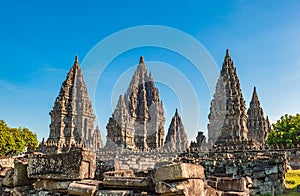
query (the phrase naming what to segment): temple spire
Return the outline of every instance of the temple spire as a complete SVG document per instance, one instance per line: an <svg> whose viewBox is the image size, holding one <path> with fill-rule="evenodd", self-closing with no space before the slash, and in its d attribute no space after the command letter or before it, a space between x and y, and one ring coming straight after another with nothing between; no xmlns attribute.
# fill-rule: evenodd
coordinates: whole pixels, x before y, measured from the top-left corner
<svg viewBox="0 0 300 196"><path fill-rule="evenodd" d="M65 80L62 84L59 94L56 99L53 107L50 113L51 120L50 127L50 131L49 136L46 143L54 143L61 146L66 145L71 145L77 143L83 142L84 145L92 150L97 150L93 148L94 146L93 133L94 127L95 115L92 108L92 104L89 98L86 85L78 62L78 55L75 58L74 64L69 71ZM69 148L63 148L59 147L56 152L65 152L69 150ZM48 152L54 152L53 150ZM44 151L43 149L40 150Z"/></svg>
<svg viewBox="0 0 300 196"><path fill-rule="evenodd" d="M144 57L142 55L140 58L140 62L138 63L143 64L144 64Z"/></svg>
<svg viewBox="0 0 300 196"><path fill-rule="evenodd" d="M76 54L75 59L75 60L74 64L78 64L78 56Z"/></svg>
<svg viewBox="0 0 300 196"><path fill-rule="evenodd" d="M169 127L165 142L164 148L168 149L172 151L184 151L188 146L188 141L186 132L182 121L179 115L178 114L178 110L176 107L175 115L174 115L170 124Z"/></svg>
<svg viewBox="0 0 300 196"><path fill-rule="evenodd" d="M258 142L262 145L264 145L267 138L268 130L269 125L267 121L264 117L264 113L259 101L258 96L256 91L256 87L254 87L252 98L251 103L250 101L250 106L247 112L248 116L247 129L248 127L248 139L254 140Z"/></svg>
<svg viewBox="0 0 300 196"><path fill-rule="evenodd" d="M115 111L122 111L120 112L114 112L107 125L108 139L115 142L117 145L126 146L126 148L135 149L154 149L162 146L164 137L164 125L165 121L163 105L160 101L159 94L152 77L152 73L148 74L143 55L141 56L136 70L133 75L128 88L122 100L122 108L121 104L117 104ZM126 115L123 114L126 110Z"/></svg>
<svg viewBox="0 0 300 196"><path fill-rule="evenodd" d="M230 58L229 49L226 49L226 56L224 57Z"/></svg>
<svg viewBox="0 0 300 196"><path fill-rule="evenodd" d="M208 130L209 142L210 145L216 144L221 145L228 143L229 140L236 141L242 141L247 139L247 135L248 131L246 126L247 120L246 107L245 103L240 86L240 84L233 61L229 55L229 51L227 48L225 57L215 91L214 97L211 103L209 118Z"/></svg>
<svg viewBox="0 0 300 196"><path fill-rule="evenodd" d="M254 87L252 98L252 101L257 100L258 100L258 95L257 94L256 87Z"/></svg>

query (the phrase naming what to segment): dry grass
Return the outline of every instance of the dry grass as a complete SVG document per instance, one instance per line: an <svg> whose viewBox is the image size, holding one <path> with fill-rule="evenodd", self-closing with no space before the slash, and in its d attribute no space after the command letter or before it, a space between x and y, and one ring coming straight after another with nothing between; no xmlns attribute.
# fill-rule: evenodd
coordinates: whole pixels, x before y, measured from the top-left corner
<svg viewBox="0 0 300 196"><path fill-rule="evenodd" d="M298 186L296 185L300 185L300 169L298 170L288 170L287 174L286 175L286 184L287 188L292 189L294 189Z"/></svg>

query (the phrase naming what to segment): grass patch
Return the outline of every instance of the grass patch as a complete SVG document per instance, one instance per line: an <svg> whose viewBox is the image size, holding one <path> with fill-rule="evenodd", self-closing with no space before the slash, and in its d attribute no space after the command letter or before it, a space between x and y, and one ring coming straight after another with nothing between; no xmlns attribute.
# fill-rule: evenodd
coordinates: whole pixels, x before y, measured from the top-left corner
<svg viewBox="0 0 300 196"><path fill-rule="evenodd" d="M285 180L287 188L292 189L296 189L297 185L300 185L300 169L298 170L288 170L288 172L286 174L286 178Z"/></svg>

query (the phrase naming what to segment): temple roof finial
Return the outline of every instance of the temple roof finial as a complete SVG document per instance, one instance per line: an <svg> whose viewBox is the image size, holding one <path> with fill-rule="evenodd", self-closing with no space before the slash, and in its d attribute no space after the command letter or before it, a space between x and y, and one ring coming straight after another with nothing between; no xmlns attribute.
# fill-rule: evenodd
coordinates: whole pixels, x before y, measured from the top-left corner
<svg viewBox="0 0 300 196"><path fill-rule="evenodd" d="M230 49L226 49L226 57L230 57L229 50Z"/></svg>
<svg viewBox="0 0 300 196"><path fill-rule="evenodd" d="M78 56L76 54L75 59L74 65L76 62L78 65Z"/></svg>
<svg viewBox="0 0 300 196"><path fill-rule="evenodd" d="M255 85L254 88L253 93L252 100L258 100L258 97Z"/></svg>
<svg viewBox="0 0 300 196"><path fill-rule="evenodd" d="M144 64L144 57L142 55L140 58L140 62L138 63L142 64L140 63Z"/></svg>
<svg viewBox="0 0 300 196"><path fill-rule="evenodd" d="M175 116L178 116L178 109L176 107Z"/></svg>

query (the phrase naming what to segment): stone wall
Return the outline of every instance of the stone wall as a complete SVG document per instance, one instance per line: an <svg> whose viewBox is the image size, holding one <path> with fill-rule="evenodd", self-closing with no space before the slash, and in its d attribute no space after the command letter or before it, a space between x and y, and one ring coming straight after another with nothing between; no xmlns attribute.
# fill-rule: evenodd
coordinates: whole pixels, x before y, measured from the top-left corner
<svg viewBox="0 0 300 196"><path fill-rule="evenodd" d="M199 152L187 153L180 155L176 161L181 162L186 162L200 164L204 167L205 171L205 175L208 179L212 177L227 178L234 179L247 178L249 179L248 186L251 195L258 194L274 193L277 194L282 192L285 186L285 175L287 170L287 166L288 160L286 152L276 151L266 151L268 150L260 151L257 150L253 151L250 150L246 151L230 151L232 152L224 151L220 151L216 150L210 152L203 155L203 152Z"/></svg>
<svg viewBox="0 0 300 196"><path fill-rule="evenodd" d="M183 152L173 152L165 150L142 151L134 151L122 149L118 149L120 150L112 151L101 151L97 153L97 158L101 160L102 161L108 161L113 159L119 162L119 165L120 169L130 169L134 171L143 170L153 169L156 163L161 162L170 162L180 154Z"/></svg>

